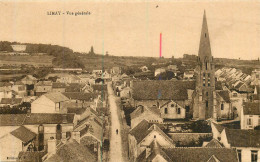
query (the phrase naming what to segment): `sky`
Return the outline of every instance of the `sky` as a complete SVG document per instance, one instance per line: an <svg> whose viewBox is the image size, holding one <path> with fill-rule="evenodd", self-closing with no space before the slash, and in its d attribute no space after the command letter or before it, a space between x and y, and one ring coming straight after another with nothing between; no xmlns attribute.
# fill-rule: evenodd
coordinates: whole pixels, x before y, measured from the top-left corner
<svg viewBox="0 0 260 162"><path fill-rule="evenodd" d="M72 49L76 52L88 52L93 45L96 53L102 54L107 52L112 55L123 56L138 56L159 57L160 32L162 35L162 56L167 57L181 57L185 54L198 54L199 42L204 9L206 11L212 54L215 58L257 59L260 55L260 1L239 0L227 1L222 0L214 1L180 1L176 0L168 1L155 0L149 1L145 0L123 1L92 1L86 0L78 1L74 0L70 1L53 1L49 0L45 1L38 0L32 1L11 0L7 1L0 0L0 41L14 41L24 43L39 43L54 44L68 47ZM92 13L89 15L82 15L78 16L66 14L67 11L74 12L83 11ZM46 15L50 11L60 11L65 14L58 15Z"/></svg>

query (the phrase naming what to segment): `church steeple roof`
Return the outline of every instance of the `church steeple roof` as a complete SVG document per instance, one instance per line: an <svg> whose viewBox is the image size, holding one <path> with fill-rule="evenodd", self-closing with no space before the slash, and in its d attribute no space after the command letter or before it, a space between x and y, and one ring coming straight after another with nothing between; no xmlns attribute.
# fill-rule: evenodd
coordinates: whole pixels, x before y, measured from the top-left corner
<svg viewBox="0 0 260 162"><path fill-rule="evenodd" d="M198 54L201 61L205 59L205 57L210 58L211 56L211 51L210 42L208 28L206 16L206 13L204 9L204 11L203 20L201 34L200 41L199 52Z"/></svg>

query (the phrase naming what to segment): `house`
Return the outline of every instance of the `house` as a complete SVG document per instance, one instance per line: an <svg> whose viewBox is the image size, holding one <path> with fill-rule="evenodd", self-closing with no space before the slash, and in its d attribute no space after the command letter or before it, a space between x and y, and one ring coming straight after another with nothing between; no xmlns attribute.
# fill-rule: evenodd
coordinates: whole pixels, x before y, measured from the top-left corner
<svg viewBox="0 0 260 162"><path fill-rule="evenodd" d="M65 161L70 162L68 161L86 162L96 162L97 160L97 155L80 143L73 139L71 139L66 142L67 143L63 143L58 146L54 145L54 146L51 145L51 140L50 142L50 146L52 146L54 148L50 148L47 156L43 157L44 161L47 162L52 162ZM53 139L54 143L56 143L55 140L56 139Z"/></svg>
<svg viewBox="0 0 260 162"><path fill-rule="evenodd" d="M34 85L37 81L37 79L31 75L26 75L22 80L21 78L21 82L26 85Z"/></svg>
<svg viewBox="0 0 260 162"><path fill-rule="evenodd" d="M111 75L112 74L118 75L121 74L121 67L112 67L111 71Z"/></svg>
<svg viewBox="0 0 260 162"><path fill-rule="evenodd" d="M79 122L89 117L89 116L93 116L97 118L98 118L98 114L94 109L90 108L68 108L68 113L73 113L75 114L75 118L77 118L77 122ZM100 122L102 121L100 120L99 120Z"/></svg>
<svg viewBox="0 0 260 162"><path fill-rule="evenodd" d="M260 69L254 69L256 70L252 71L251 76L251 85L259 86L260 84Z"/></svg>
<svg viewBox="0 0 260 162"><path fill-rule="evenodd" d="M145 151L146 147L150 145L155 139L161 147L175 147L175 144L173 144L172 139L171 139L155 124L149 124L149 122L145 120L143 120L135 127L131 129L128 135L129 151L129 157L131 161L137 161L136 159L139 155Z"/></svg>
<svg viewBox="0 0 260 162"><path fill-rule="evenodd" d="M129 87L124 87L120 92L120 97L125 98L130 98L131 96L131 88Z"/></svg>
<svg viewBox="0 0 260 162"><path fill-rule="evenodd" d="M83 92L83 90L85 86L85 84L79 83L71 83L67 85L65 89L65 92Z"/></svg>
<svg viewBox="0 0 260 162"><path fill-rule="evenodd" d="M12 107L17 106L21 104L22 104L23 100L23 98L2 98L0 103L1 107L2 105L3 107L8 106Z"/></svg>
<svg viewBox="0 0 260 162"><path fill-rule="evenodd" d="M0 137L0 161L11 161L15 160L18 156L19 152L24 151L33 151L34 149L35 142L36 138L36 134L25 127L23 126L19 126L18 128L11 131Z"/></svg>
<svg viewBox="0 0 260 162"><path fill-rule="evenodd" d="M2 85L4 86L0 86L0 99L5 98L11 98L15 96L11 88L11 86L6 86Z"/></svg>
<svg viewBox="0 0 260 162"><path fill-rule="evenodd" d="M231 102L229 94L230 93L226 90L221 90L223 91L219 91L216 93L218 96L218 100L216 102L217 107L219 107L221 108L217 110L217 115L219 118L226 119L231 118L235 115L232 116L234 110L232 110L231 106Z"/></svg>
<svg viewBox="0 0 260 162"><path fill-rule="evenodd" d="M175 102L171 100L171 101L166 102L166 103L161 106L160 107L160 113L162 118L165 119L184 119L186 116L186 112L185 108Z"/></svg>
<svg viewBox="0 0 260 162"><path fill-rule="evenodd" d="M235 149L221 148L196 147L182 147L168 148L163 147L156 141L155 141L148 147L146 149L143 153L139 155L136 161L141 162L145 162L149 161L154 162L160 161L161 162L211 162L237 162L238 160L237 156L236 151Z"/></svg>
<svg viewBox="0 0 260 162"><path fill-rule="evenodd" d="M60 141L60 140L68 138L76 125L76 121L73 114L54 114L33 113L29 114L0 114L0 130L1 128L0 137L0 148L10 147L11 150L6 151L9 153L12 153L11 149L12 150L17 153L15 156L10 156L17 158L19 151L25 151L20 149L22 147L22 143L27 147L31 140L34 139L34 134L36 134L36 138L35 138L33 146L35 147L34 149L38 151L45 150L47 145L47 140L52 137ZM12 137L13 133L11 132L18 132L15 134L24 140L24 141L17 140ZM15 141L19 143L17 145ZM6 136L7 138L2 138ZM5 150L4 148L0 150ZM3 153L3 151L0 152ZM2 157L5 158L7 157Z"/></svg>
<svg viewBox="0 0 260 162"><path fill-rule="evenodd" d="M26 85L20 81L16 81L18 82L14 82L12 86L12 90L17 93L17 96L15 97L21 97L22 98L26 96L27 94Z"/></svg>
<svg viewBox="0 0 260 162"><path fill-rule="evenodd" d="M166 70L165 68L157 68L159 69L155 69L154 76L156 76L167 71Z"/></svg>
<svg viewBox="0 0 260 162"><path fill-rule="evenodd" d="M31 103L31 113L66 113L67 111L67 104L69 100L66 96L59 92L49 92L51 93L47 93L41 96Z"/></svg>
<svg viewBox="0 0 260 162"><path fill-rule="evenodd" d="M145 120L149 122L150 123L161 123L163 122L163 118L162 118L160 113L160 109L156 107L149 107L140 105L139 107L138 107L130 114L131 118L131 128L133 128L137 125L142 121Z"/></svg>
<svg viewBox="0 0 260 162"><path fill-rule="evenodd" d="M52 84L52 92L65 92L67 85L65 83L61 83L55 82L53 83Z"/></svg>
<svg viewBox="0 0 260 162"><path fill-rule="evenodd" d="M179 81L165 80L155 80L151 81L133 81L132 87L133 91L132 94L133 103L134 107L141 105L149 107L155 106L159 107L169 101L173 101L176 102L187 110L191 110L192 102L192 95L195 88L195 81L183 81L177 80Z"/></svg>
<svg viewBox="0 0 260 162"><path fill-rule="evenodd" d="M248 91L248 87L246 83L242 82L237 83L234 87L234 89L240 92L247 92Z"/></svg>
<svg viewBox="0 0 260 162"><path fill-rule="evenodd" d="M260 154L260 130L249 130L231 129L226 128L222 131L221 135L221 139L220 142L227 148L235 148L237 151L237 153L239 161L255 161L255 162L259 160Z"/></svg>
<svg viewBox="0 0 260 162"><path fill-rule="evenodd" d="M94 109L95 109L100 106L105 107L107 102L106 101L106 97L105 93L92 93L74 92L66 92L62 94L66 96L66 97L70 99L70 103L67 104L68 107L73 108L77 108L82 107L80 108L86 107L90 107Z"/></svg>
<svg viewBox="0 0 260 162"><path fill-rule="evenodd" d="M26 161L30 162L28 161L32 162L30 161L37 162L42 162L42 157L47 153L44 151L21 151L18 156L18 159L15 161L20 162L28 162Z"/></svg>
<svg viewBox="0 0 260 162"><path fill-rule="evenodd" d="M65 74L65 72L62 76L61 74L57 80L57 82L64 83L81 83L81 81L80 77L76 76L78 75L69 74Z"/></svg>
<svg viewBox="0 0 260 162"><path fill-rule="evenodd" d="M44 94L52 91L52 81L39 81L39 82L35 84L35 96L40 96Z"/></svg>
<svg viewBox="0 0 260 162"><path fill-rule="evenodd" d="M258 102L244 102L243 107L241 113L241 122L240 120L241 129L254 129L255 127L260 125L260 103Z"/></svg>

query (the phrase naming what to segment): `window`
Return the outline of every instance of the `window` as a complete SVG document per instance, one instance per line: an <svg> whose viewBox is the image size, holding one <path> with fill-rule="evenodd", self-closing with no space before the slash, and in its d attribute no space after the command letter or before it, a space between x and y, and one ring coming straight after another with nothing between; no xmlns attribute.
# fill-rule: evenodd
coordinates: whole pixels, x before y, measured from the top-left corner
<svg viewBox="0 0 260 162"><path fill-rule="evenodd" d="M208 73L208 78L210 78L210 73Z"/></svg>
<svg viewBox="0 0 260 162"><path fill-rule="evenodd" d="M237 151L239 162L241 162L241 150L237 150Z"/></svg>
<svg viewBox="0 0 260 162"><path fill-rule="evenodd" d="M208 83L208 86L210 86L210 83Z"/></svg>
<svg viewBox="0 0 260 162"><path fill-rule="evenodd" d="M206 96L208 96L208 92L206 92Z"/></svg>
<svg viewBox="0 0 260 162"><path fill-rule="evenodd" d="M181 109L179 107L177 110L177 114L181 114Z"/></svg>
<svg viewBox="0 0 260 162"><path fill-rule="evenodd" d="M204 88L205 87L205 83L203 83Z"/></svg>
<svg viewBox="0 0 260 162"><path fill-rule="evenodd" d="M156 138L156 135L154 135L154 138Z"/></svg>
<svg viewBox="0 0 260 162"><path fill-rule="evenodd" d="M254 150L252 150L251 153L251 162L257 162L257 161L258 155L257 157L258 151Z"/></svg>
<svg viewBox="0 0 260 162"><path fill-rule="evenodd" d="M171 104L171 107L174 107L174 104Z"/></svg>
<svg viewBox="0 0 260 162"><path fill-rule="evenodd" d="M206 65L206 71L208 69L207 66L207 61L205 65Z"/></svg>
<svg viewBox="0 0 260 162"><path fill-rule="evenodd" d="M237 97L237 93L233 93L233 97Z"/></svg>
<svg viewBox="0 0 260 162"><path fill-rule="evenodd" d="M205 34L205 39L206 37L206 32Z"/></svg>
<svg viewBox="0 0 260 162"><path fill-rule="evenodd" d="M203 73L203 77L205 77L205 75L207 74Z"/></svg>
<svg viewBox="0 0 260 162"><path fill-rule="evenodd" d="M206 101L206 108L208 108L208 101Z"/></svg>
<svg viewBox="0 0 260 162"><path fill-rule="evenodd" d="M221 110L224 110L224 104L222 102L221 106Z"/></svg>
<svg viewBox="0 0 260 162"><path fill-rule="evenodd" d="M166 107L164 110L165 115L166 114L168 113L168 109Z"/></svg>
<svg viewBox="0 0 260 162"><path fill-rule="evenodd" d="M253 119L249 118L247 120L247 125L252 125L252 120Z"/></svg>

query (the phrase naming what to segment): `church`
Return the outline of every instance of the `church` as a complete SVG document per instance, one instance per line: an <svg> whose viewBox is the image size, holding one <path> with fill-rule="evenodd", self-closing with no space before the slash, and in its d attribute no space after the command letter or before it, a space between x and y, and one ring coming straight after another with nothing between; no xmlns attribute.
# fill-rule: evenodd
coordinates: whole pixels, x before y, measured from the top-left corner
<svg viewBox="0 0 260 162"><path fill-rule="evenodd" d="M180 119L187 118L197 120L206 120L211 118L215 120L222 119L231 119L236 115L232 109L232 104L230 100L229 92L227 90L223 90L221 82L215 80L215 68L214 59L212 55L211 50L209 34L205 10L204 12L202 26L197 62L197 66L195 69L195 74L196 80L191 81L179 80L151 80L133 81L131 89L132 89L131 96L133 100L132 106L137 107L141 105L149 107L157 107L160 111L160 116L166 119ZM177 111L174 110L179 108L181 110L185 109L185 113L180 118Z"/></svg>

